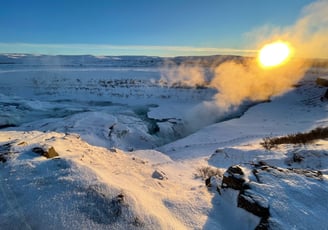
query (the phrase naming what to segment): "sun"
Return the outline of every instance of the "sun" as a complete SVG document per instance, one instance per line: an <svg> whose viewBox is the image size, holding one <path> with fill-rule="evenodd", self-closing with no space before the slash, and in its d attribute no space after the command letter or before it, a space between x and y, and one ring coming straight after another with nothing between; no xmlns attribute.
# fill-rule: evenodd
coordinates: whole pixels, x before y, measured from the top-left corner
<svg viewBox="0 0 328 230"><path fill-rule="evenodd" d="M278 41L268 44L267 44L260 50L258 58L260 65L265 68L274 67L280 65L286 62L290 56L291 54L291 48L286 42Z"/></svg>

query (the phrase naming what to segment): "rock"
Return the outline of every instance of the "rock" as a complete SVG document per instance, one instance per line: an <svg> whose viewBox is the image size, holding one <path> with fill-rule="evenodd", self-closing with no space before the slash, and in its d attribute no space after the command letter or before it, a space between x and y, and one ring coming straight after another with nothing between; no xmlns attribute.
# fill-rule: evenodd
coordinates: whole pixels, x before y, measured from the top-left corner
<svg viewBox="0 0 328 230"><path fill-rule="evenodd" d="M268 219L264 218L261 218L260 223L256 226L255 230L266 230L270 229L270 227Z"/></svg>
<svg viewBox="0 0 328 230"><path fill-rule="evenodd" d="M0 162L5 163L7 160L4 155L0 155Z"/></svg>
<svg viewBox="0 0 328 230"><path fill-rule="evenodd" d="M243 170L243 168L238 165L236 165L228 168L228 169L224 174L221 187L224 188L229 188L239 190L239 193L237 199L237 206L261 218L260 223L256 226L255 230L265 230L269 229L269 222L268 220L270 216L269 208L269 204L268 200L261 195L252 190L251 183L246 181L246 176ZM259 179L259 175L260 171L265 171L271 169L268 165L263 162L258 163L252 171L257 181L257 183L261 183ZM218 186L217 191L221 196L221 190Z"/></svg>
<svg viewBox="0 0 328 230"><path fill-rule="evenodd" d="M238 196L238 207L242 208L251 213L257 216L267 219L270 215L269 211L269 207L267 199L266 199L260 195L255 193L250 190L242 190Z"/></svg>
<svg viewBox="0 0 328 230"><path fill-rule="evenodd" d="M39 147L34 147L32 150L32 152L36 153L37 154L42 155L46 152L45 151L43 148Z"/></svg>
<svg viewBox="0 0 328 230"><path fill-rule="evenodd" d="M167 180L168 178L164 172L160 170L155 170L152 175L152 179L153 178L161 180Z"/></svg>
<svg viewBox="0 0 328 230"><path fill-rule="evenodd" d="M8 159L7 158L12 154L11 149L11 147L14 142L10 142L2 145L0 145L0 162L4 163L7 162Z"/></svg>
<svg viewBox="0 0 328 230"><path fill-rule="evenodd" d="M304 157L301 155L297 153L293 153L293 154L292 158L293 162L299 163L303 161Z"/></svg>
<svg viewBox="0 0 328 230"><path fill-rule="evenodd" d="M205 181L205 185L208 187L212 187L211 178L212 177L207 178Z"/></svg>
<svg viewBox="0 0 328 230"><path fill-rule="evenodd" d="M245 176L243 171L241 167L237 165L227 168L229 169L224 173L221 187L224 188L231 188L237 190L241 190L246 180L245 181Z"/></svg>
<svg viewBox="0 0 328 230"><path fill-rule="evenodd" d="M121 194L117 195L116 199L119 203L123 203L125 201L125 197L123 193L119 193Z"/></svg>
<svg viewBox="0 0 328 230"><path fill-rule="evenodd" d="M57 156L59 156L59 155L54 148L54 146L53 148L52 146L48 148L36 147L33 148L32 151L33 152L40 155L45 157L48 158L53 158Z"/></svg>
<svg viewBox="0 0 328 230"><path fill-rule="evenodd" d="M59 156L59 155L54 148L55 147L50 147L46 153L45 152L45 157L49 158L53 158L54 157Z"/></svg>
<svg viewBox="0 0 328 230"><path fill-rule="evenodd" d="M327 89L323 97L326 99L328 99L328 89Z"/></svg>
<svg viewBox="0 0 328 230"><path fill-rule="evenodd" d="M328 77L326 76L321 76L323 77L318 77L316 80L316 84L320 86L327 87L328 87Z"/></svg>
<svg viewBox="0 0 328 230"><path fill-rule="evenodd" d="M221 190L219 186L217 186L217 192L220 194L218 195L222 195Z"/></svg>
<svg viewBox="0 0 328 230"><path fill-rule="evenodd" d="M324 92L326 93L322 96L320 98L321 101L327 101L328 99L328 89Z"/></svg>
<svg viewBox="0 0 328 230"><path fill-rule="evenodd" d="M110 148L109 151L115 153L117 153L117 149L113 148Z"/></svg>

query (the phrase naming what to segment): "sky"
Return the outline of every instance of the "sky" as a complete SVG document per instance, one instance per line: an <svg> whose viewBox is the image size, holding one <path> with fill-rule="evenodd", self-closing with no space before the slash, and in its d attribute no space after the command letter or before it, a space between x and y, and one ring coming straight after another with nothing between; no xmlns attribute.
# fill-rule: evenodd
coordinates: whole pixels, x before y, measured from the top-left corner
<svg viewBox="0 0 328 230"><path fill-rule="evenodd" d="M308 0L171 0L0 0L0 53L66 54L121 55L140 55L163 56L196 55L229 54L247 55L255 51L250 45L245 34L263 25L282 26L287 26L294 23L302 12L302 8L315 1Z"/></svg>

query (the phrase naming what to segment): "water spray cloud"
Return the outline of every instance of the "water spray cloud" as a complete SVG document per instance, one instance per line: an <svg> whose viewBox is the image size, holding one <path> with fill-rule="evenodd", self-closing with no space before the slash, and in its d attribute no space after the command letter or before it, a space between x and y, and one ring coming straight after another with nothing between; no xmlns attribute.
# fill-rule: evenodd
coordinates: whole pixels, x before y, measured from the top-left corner
<svg viewBox="0 0 328 230"><path fill-rule="evenodd" d="M198 124L193 129L212 123L225 113L235 109L246 101L257 101L266 100L274 96L281 95L287 91L302 78L309 67L303 58L307 57L316 58L327 57L328 53L327 39L328 35L328 1L321 0L311 4L304 8L300 19L296 21L294 25L284 28L273 28L267 36L263 36L263 28L252 31L253 40L258 41L256 45L259 48L266 44L278 41L287 41L294 47L293 51L294 58L287 63L276 68L263 69L255 59L248 59L243 62L227 61L217 66L212 68L213 77L208 86L216 89L217 93L211 101L204 102L189 112L187 119L189 124ZM206 81L205 77L200 70L196 70L196 75L193 75L193 71L187 72L185 66L182 71L173 73L171 79L179 80L188 84L198 84Z"/></svg>
<svg viewBox="0 0 328 230"><path fill-rule="evenodd" d="M161 80L167 84L171 86L180 85L189 87L193 87L202 85L206 84L205 83L204 71L198 64L191 66L186 63L182 63L181 65L177 66L174 62L170 61L166 61L163 68L162 67L161 76Z"/></svg>

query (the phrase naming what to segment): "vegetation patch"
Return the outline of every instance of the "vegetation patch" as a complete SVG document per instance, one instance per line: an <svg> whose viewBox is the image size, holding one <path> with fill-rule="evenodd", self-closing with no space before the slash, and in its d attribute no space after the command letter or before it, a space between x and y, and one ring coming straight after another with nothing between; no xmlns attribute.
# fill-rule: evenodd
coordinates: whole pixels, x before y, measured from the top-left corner
<svg viewBox="0 0 328 230"><path fill-rule="evenodd" d="M285 136L279 137L267 137L263 138L263 142L259 143L266 149L269 150L273 148L275 148L279 145L284 144L301 144L305 145L313 142L320 139L324 139L328 138L328 127L319 127L317 128L305 133L301 133L291 134Z"/></svg>
<svg viewBox="0 0 328 230"><path fill-rule="evenodd" d="M208 166L204 166L197 169L197 171L195 175L196 178L203 178L201 179L205 180L214 176L215 177L222 177L223 174L221 170L217 168Z"/></svg>

